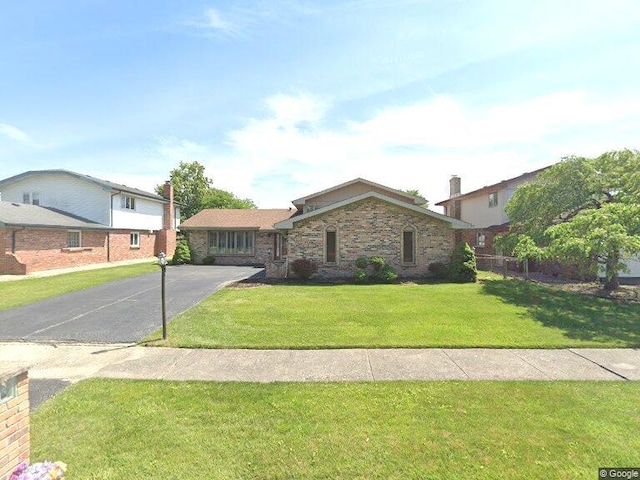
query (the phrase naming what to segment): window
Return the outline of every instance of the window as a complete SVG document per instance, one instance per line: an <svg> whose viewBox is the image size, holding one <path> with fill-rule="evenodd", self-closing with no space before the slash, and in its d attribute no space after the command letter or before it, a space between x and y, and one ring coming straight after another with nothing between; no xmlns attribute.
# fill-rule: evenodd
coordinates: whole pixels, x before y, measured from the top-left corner
<svg viewBox="0 0 640 480"><path fill-rule="evenodd" d="M281 260L282 254L282 235L279 233L275 233L274 236L273 258L273 260Z"/></svg>
<svg viewBox="0 0 640 480"><path fill-rule="evenodd" d="M496 192L492 192L494 193L489 194L489 207L496 207L498 204L498 193Z"/></svg>
<svg viewBox="0 0 640 480"><path fill-rule="evenodd" d="M484 233L480 232L477 232L476 241L476 246L479 247L485 247L485 237Z"/></svg>
<svg viewBox="0 0 640 480"><path fill-rule="evenodd" d="M68 234L67 243L67 247L70 248L78 248L82 246L81 239L81 232L79 231L69 231Z"/></svg>
<svg viewBox="0 0 640 480"><path fill-rule="evenodd" d="M39 197L39 193L37 192L24 192L23 195L23 203L26 204L40 205Z"/></svg>
<svg viewBox="0 0 640 480"><path fill-rule="evenodd" d="M416 249L416 233L415 228L411 227L405 227L402 234L402 263L406 265L415 265L416 261L415 255Z"/></svg>
<svg viewBox="0 0 640 480"><path fill-rule="evenodd" d="M334 264L337 263L337 232L335 228L328 228L325 233L325 262Z"/></svg>
<svg viewBox="0 0 640 480"><path fill-rule="evenodd" d="M135 248L139 248L140 246L140 234L137 232L131 232L130 235L130 247Z"/></svg>
<svg viewBox="0 0 640 480"><path fill-rule="evenodd" d="M254 255L254 231L209 231L208 238L208 253L214 255L232 255L234 254L249 255Z"/></svg>
<svg viewBox="0 0 640 480"><path fill-rule="evenodd" d="M124 209L131 210L135 210L135 198L133 197L125 195L121 197L121 208Z"/></svg>

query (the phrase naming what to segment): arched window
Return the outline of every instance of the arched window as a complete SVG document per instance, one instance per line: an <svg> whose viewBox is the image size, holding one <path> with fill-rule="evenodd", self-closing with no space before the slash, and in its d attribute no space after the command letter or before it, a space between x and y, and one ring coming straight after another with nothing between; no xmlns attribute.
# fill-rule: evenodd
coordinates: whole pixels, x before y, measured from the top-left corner
<svg viewBox="0 0 640 480"><path fill-rule="evenodd" d="M416 265L416 240L417 239L416 228L412 226L407 226L403 228L402 237L402 265Z"/></svg>
<svg viewBox="0 0 640 480"><path fill-rule="evenodd" d="M332 264L337 264L337 229L334 227L327 227L325 231L325 263Z"/></svg>

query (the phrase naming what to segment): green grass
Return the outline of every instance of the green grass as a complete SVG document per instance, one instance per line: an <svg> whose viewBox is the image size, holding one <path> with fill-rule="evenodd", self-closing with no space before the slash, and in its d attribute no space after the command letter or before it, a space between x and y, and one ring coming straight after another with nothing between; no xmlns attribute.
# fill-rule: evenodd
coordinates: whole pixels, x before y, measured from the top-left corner
<svg viewBox="0 0 640 480"><path fill-rule="evenodd" d="M640 464L640 387L637 382L413 382L318 384L249 384L107 380L90 380L74 385L32 414L31 460L54 459L68 463L68 478L97 479L201 478L214 479L456 479L552 479L596 478L598 466L632 466Z"/></svg>
<svg viewBox="0 0 640 480"><path fill-rule="evenodd" d="M621 304L607 300L555 290L519 280L494 279L474 284L430 284L302 286L285 285L223 290L211 296L170 323L168 342L156 341L160 336L158 331L147 338L147 342L180 347L227 348L314 348L453 347L534 348L596 347L636 347L640 345L640 304Z"/></svg>
<svg viewBox="0 0 640 480"><path fill-rule="evenodd" d="M31 303L48 298L92 287L120 279L140 275L159 270L156 264L151 262L130 265L89 270L46 277L0 282L0 311Z"/></svg>

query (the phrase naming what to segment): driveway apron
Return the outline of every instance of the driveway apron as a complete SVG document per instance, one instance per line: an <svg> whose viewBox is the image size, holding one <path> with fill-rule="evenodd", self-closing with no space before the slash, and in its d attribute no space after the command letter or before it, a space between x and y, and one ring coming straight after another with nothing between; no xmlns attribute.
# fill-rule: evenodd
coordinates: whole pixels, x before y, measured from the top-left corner
<svg viewBox="0 0 640 480"><path fill-rule="evenodd" d="M161 273L158 267L158 272L120 280L95 287L48 299L32 304L0 312L0 340L130 343L139 341L153 331L161 327L162 314L161 295ZM220 288L223 284L261 274L262 269L250 267L184 265L167 267L166 282L166 297L167 319L170 320L199 302Z"/></svg>

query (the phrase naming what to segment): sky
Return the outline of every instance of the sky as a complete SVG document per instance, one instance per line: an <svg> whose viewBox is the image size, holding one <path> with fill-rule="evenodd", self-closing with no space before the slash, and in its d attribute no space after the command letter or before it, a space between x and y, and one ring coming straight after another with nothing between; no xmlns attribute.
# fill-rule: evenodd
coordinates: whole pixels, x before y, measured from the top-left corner
<svg viewBox="0 0 640 480"><path fill-rule="evenodd" d="M449 177L461 176L463 193L557 162L569 155L593 157L610 150L640 148L640 10L637 0L446 0L352 0L338 1L256 0L250 1L0 0L0 179L30 170L66 169L149 191L166 180L180 162L201 162L214 186L253 200L260 208L288 208L292 200L359 177L400 190L417 189L432 205L447 198Z"/></svg>

